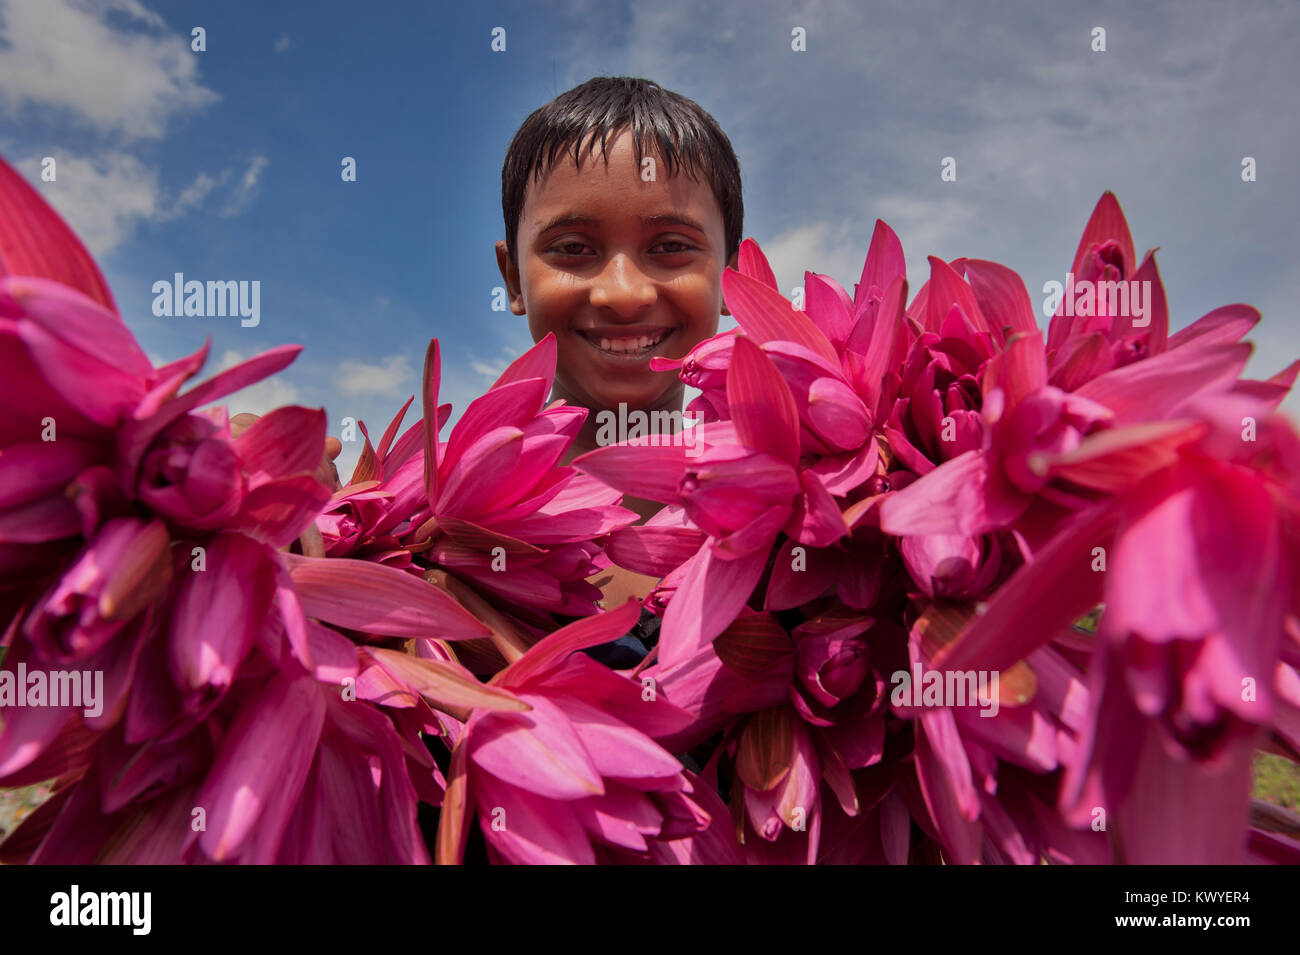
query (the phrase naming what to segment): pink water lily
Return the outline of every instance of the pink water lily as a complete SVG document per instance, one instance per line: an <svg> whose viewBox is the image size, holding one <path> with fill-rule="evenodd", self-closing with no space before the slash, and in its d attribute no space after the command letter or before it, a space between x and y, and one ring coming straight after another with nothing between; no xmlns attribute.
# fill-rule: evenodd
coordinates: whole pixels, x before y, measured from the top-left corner
<svg viewBox="0 0 1300 955"><path fill-rule="evenodd" d="M817 475L799 469L800 427L794 398L770 358L746 337L738 337L726 385L733 426L704 425L706 450L688 466L683 448L616 446L592 451L576 460L575 465L633 495L680 505L693 523L711 537L688 564L666 613L659 659L668 664L680 661L717 636L745 603L764 568L780 531L811 546L828 546L849 531L837 506ZM716 436L734 436L734 444L723 444Z"/></svg>
<svg viewBox="0 0 1300 955"><path fill-rule="evenodd" d="M1291 505L1285 497L1298 442L1290 428L1274 420L1264 428L1262 449L1237 440L1236 462L1205 457L1204 449L1224 446L1224 436L1193 422L1162 455L1133 455L1119 440L1102 436L1063 458L1067 472L1118 492L1114 499L1082 515L1015 576L946 653L943 665L958 669L977 656L995 666L1048 640L1074 610L1105 602L1090 673L1092 705L1084 736L1069 762L1061 801L1068 819L1079 822L1100 808L1117 820L1121 849L1127 861L1244 859L1247 837L1239 821L1245 816L1251 751L1274 722L1280 697L1275 682L1289 640L1286 615L1295 612L1289 569L1298 551ZM1141 780L1197 779L1174 815ZM1034 623L1018 629L1013 639L996 635L1012 604L1032 589L1052 596L1049 606L1015 605L1017 618ZM1195 822L1204 838L1191 843L1179 835ZM1096 572L1098 554L1105 557L1105 573Z"/></svg>
<svg viewBox="0 0 1300 955"><path fill-rule="evenodd" d="M691 797L695 788L673 756L653 741L688 725L690 715L663 700L644 700L641 686L574 652L608 640L627 630L637 617L634 601L622 607L557 630L500 673L490 682L527 706L526 711L475 711L453 753L448 798L439 839L439 859L453 863L461 860L470 805L475 806L489 848L512 863L589 863L650 855L654 843L695 838L716 823ZM734 861L734 851L729 858L695 859L699 861Z"/></svg>
<svg viewBox="0 0 1300 955"><path fill-rule="evenodd" d="M559 463L585 418L585 411L546 401L554 377L555 343L549 336L510 366L487 393L469 405L445 442L438 437L451 407L436 405L442 365L437 340L431 342L426 358L424 390L425 418L397 438L404 407L387 429L377 451L369 445L349 486L339 492L318 522L326 555L363 556L420 572L411 555L418 555L420 567L441 567L520 608L514 618L521 623L537 610L576 615L593 613L600 592L585 580L609 564L595 540L636 520L634 513L618 506L619 493Z"/></svg>

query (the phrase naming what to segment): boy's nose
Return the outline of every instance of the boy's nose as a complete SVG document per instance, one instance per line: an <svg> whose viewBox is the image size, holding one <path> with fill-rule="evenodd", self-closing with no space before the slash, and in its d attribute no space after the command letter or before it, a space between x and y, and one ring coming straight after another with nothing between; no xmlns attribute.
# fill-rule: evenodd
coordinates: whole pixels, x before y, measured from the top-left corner
<svg viewBox="0 0 1300 955"><path fill-rule="evenodd" d="M623 316L631 317L653 304L657 298L657 291L654 283L627 255L619 254L611 257L602 271L593 279L590 294L590 302L593 307L609 309Z"/></svg>

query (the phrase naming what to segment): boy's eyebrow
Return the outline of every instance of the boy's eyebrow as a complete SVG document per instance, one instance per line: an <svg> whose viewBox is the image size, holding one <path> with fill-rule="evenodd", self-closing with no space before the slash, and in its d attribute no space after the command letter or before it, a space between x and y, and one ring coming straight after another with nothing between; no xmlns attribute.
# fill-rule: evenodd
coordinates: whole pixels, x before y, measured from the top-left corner
<svg viewBox="0 0 1300 955"><path fill-rule="evenodd" d="M698 221L676 212L637 217L643 226L672 225L681 225L707 235L707 231ZM565 212L546 222L539 231L540 235L559 227L574 225L596 226L600 224L600 219L572 212Z"/></svg>

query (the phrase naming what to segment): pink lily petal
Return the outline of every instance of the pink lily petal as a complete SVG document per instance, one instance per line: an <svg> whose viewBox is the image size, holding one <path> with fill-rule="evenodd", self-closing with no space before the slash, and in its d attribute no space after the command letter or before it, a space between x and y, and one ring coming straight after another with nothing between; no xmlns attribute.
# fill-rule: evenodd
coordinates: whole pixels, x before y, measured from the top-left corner
<svg viewBox="0 0 1300 955"><path fill-rule="evenodd" d="M172 612L168 650L170 671L176 686L199 706L213 702L229 688L270 606L275 588L274 560L265 545L237 533L216 534L207 545L207 571L186 570Z"/></svg>
<svg viewBox="0 0 1300 955"><path fill-rule="evenodd" d="M1053 358L1052 372L1048 383L1065 391L1074 391L1090 380L1114 368L1114 352L1110 341L1104 333L1098 331L1087 334L1074 336L1067 340Z"/></svg>
<svg viewBox="0 0 1300 955"><path fill-rule="evenodd" d="M813 547L827 547L848 534L849 529L837 503L816 475L810 471L800 471L800 481L803 492L796 502L794 512L786 526L787 533L801 542Z"/></svg>
<svg viewBox="0 0 1300 955"><path fill-rule="evenodd" d="M722 559L707 545L687 566L688 570L664 617L658 658L664 666L672 666L686 659L721 633L745 604L763 572L768 554L767 549L758 549L734 559Z"/></svg>
<svg viewBox="0 0 1300 955"><path fill-rule="evenodd" d="M422 393L424 453L423 458L425 495L429 506L435 509L440 494L439 479L439 469L441 462L439 454L437 403L441 372L439 341L435 338L430 341L426 354L423 372Z"/></svg>
<svg viewBox="0 0 1300 955"><path fill-rule="evenodd" d="M778 504L770 507L752 517L747 524L723 537L712 542L711 547L715 557L725 560L731 560L759 551L766 553L780 530L791 523L793 508L788 504Z"/></svg>
<svg viewBox="0 0 1300 955"><path fill-rule="evenodd" d="M1018 332L1040 337L1037 321L1023 279L1014 271L995 262L973 259L963 260L965 274L970 283L981 313L985 316L996 341L1005 342Z"/></svg>
<svg viewBox="0 0 1300 955"><path fill-rule="evenodd" d="M42 279L12 276L0 278L0 300L8 300L6 311L16 308L26 320L17 323L16 333L46 382L85 417L103 426L115 425L146 392L146 380L152 369L119 318L70 288ZM96 340L96 328L102 329L105 340ZM120 335L113 337L111 332L120 327Z"/></svg>
<svg viewBox="0 0 1300 955"><path fill-rule="evenodd" d="M274 599L283 623L284 631L294 655L302 665L310 671L318 671L317 663L312 655L312 636L309 630L309 623L318 630L325 630L314 623L307 620L291 578L282 562L276 561L274 565L275 589ZM327 644L324 649L337 651L337 644ZM355 651L349 661L355 670ZM341 635L333 634L344 640Z"/></svg>
<svg viewBox="0 0 1300 955"><path fill-rule="evenodd" d="M928 260L931 267L928 296L923 324L927 331L939 332L952 309L958 307L977 332L990 332L988 324L981 310L971 287L952 266L936 256L929 256ZM1035 323L1034 329L1035 335L1038 329Z"/></svg>
<svg viewBox="0 0 1300 955"><path fill-rule="evenodd" d="M345 679L355 680L359 672L357 647L339 632L321 625L313 620L306 620L306 629L313 676L320 682L341 687Z"/></svg>
<svg viewBox="0 0 1300 955"><path fill-rule="evenodd" d="M330 500L331 492L312 474L303 473L298 475L270 480L251 490L245 498L239 513L229 524L229 528L240 530L277 548L288 546L307 529Z"/></svg>
<svg viewBox="0 0 1300 955"><path fill-rule="evenodd" d="M558 347L554 333L549 333L521 356L513 361L495 382L491 390L494 391L514 382L539 377L543 382L542 395L550 395L557 359ZM541 411L540 402L535 410Z"/></svg>
<svg viewBox="0 0 1300 955"><path fill-rule="evenodd" d="M628 787L611 785L605 795L575 802L573 811L585 829L606 844L644 853L649 847L645 837L658 835L664 819L649 796Z"/></svg>
<svg viewBox="0 0 1300 955"><path fill-rule="evenodd" d="M905 277L899 275L886 289L874 323L869 329L866 322L860 320L846 346L849 350L850 365L854 354L864 355L855 373L854 381L873 415L880 415L881 386L886 374L900 364L907 330L904 311L908 287ZM864 343L859 337L859 333L871 335Z"/></svg>
<svg viewBox="0 0 1300 955"><path fill-rule="evenodd" d="M367 561L344 558L310 558L286 553L285 558L306 614L331 624L390 636L444 639L472 639L490 637L490 631L445 592L407 573Z"/></svg>
<svg viewBox="0 0 1300 955"><path fill-rule="evenodd" d="M1246 344L1223 344L1192 348L1174 348L1154 357L1110 371L1084 384L1073 394L1098 402L1115 412L1114 424L1118 426L1163 418L1185 399L1201 391L1213 391L1225 386L1238 376L1250 355L1251 347Z"/></svg>
<svg viewBox="0 0 1300 955"><path fill-rule="evenodd" d="M1168 348L1169 328L1168 306L1164 286L1159 274L1153 250L1148 253L1139 267L1129 278L1130 282L1151 284L1142 286L1150 290L1143 319L1145 323L1145 332L1148 336L1148 355L1158 355ZM1127 313L1116 316L1111 331L1111 339L1117 341L1133 336L1135 331L1133 325L1136 318L1129 309Z"/></svg>
<svg viewBox="0 0 1300 955"><path fill-rule="evenodd" d="M738 270L743 274L759 281L774 290L780 290L774 273L766 257L757 243L750 237L741 242L738 253Z"/></svg>
<svg viewBox="0 0 1300 955"><path fill-rule="evenodd" d="M1071 521L1049 543L1035 554L1034 560L1016 571L989 602L986 610L959 637L936 654L933 666L956 670L976 668L1003 669L1026 657L1030 652L1054 638L1064 628L1101 602L1104 575L1093 571L1093 547L1109 545L1118 517L1115 507L1101 504Z"/></svg>
<svg viewBox="0 0 1300 955"><path fill-rule="evenodd" d="M1241 304L1231 304L1213 310L1180 331L1168 337L1167 348L1172 349L1194 343L1200 345L1238 343L1260 320L1260 312L1252 306Z"/></svg>
<svg viewBox="0 0 1300 955"><path fill-rule="evenodd" d="M326 419L324 411L292 406L277 409L261 417L250 427L234 440L234 444L254 487L267 480L285 477L300 472L315 472L324 453Z"/></svg>
<svg viewBox="0 0 1300 955"><path fill-rule="evenodd" d="M596 861L589 839L577 816L568 811L556 811L554 801L486 776L479 785L476 800L484 836L492 847L507 861L516 865L554 865L561 864L592 865ZM491 828L492 813L498 809L505 811L505 828L498 830Z"/></svg>
<svg viewBox="0 0 1300 955"><path fill-rule="evenodd" d="M547 395L545 379L530 378L512 382L492 389L469 404L450 436L442 460L440 476L445 478L449 462L458 462L475 443L497 428L508 427L522 428L533 416L533 408L539 408Z"/></svg>
<svg viewBox="0 0 1300 955"><path fill-rule="evenodd" d="M995 389L1001 389L1005 397L1005 405L1002 412L1003 416L1010 414L1027 396L1047 385L1047 370L1043 344L1040 334L1036 330L1032 333L1012 337L1004 350L993 357L986 367L982 388L986 403Z"/></svg>
<svg viewBox="0 0 1300 955"><path fill-rule="evenodd" d="M652 701L644 700L642 684L609 669L584 654L573 654L568 657L560 667L546 672L545 686L547 693L558 696L562 694L583 700L667 746L665 739L693 725L692 714L667 699L665 694L660 694ZM772 695L780 696L779 691L773 690Z"/></svg>
<svg viewBox="0 0 1300 955"><path fill-rule="evenodd" d="M855 288L855 318L862 318L870 290L874 287L883 291L900 278L905 280L906 270L905 259L901 243L892 229L881 220L877 218L861 276Z"/></svg>
<svg viewBox="0 0 1300 955"><path fill-rule="evenodd" d="M529 710L529 705L508 692L480 683L469 671L455 663L425 658L418 658L405 653L376 647L362 649L363 654L374 660L399 682L403 683L433 703L476 709L516 712L523 712Z"/></svg>
<svg viewBox="0 0 1300 955"><path fill-rule="evenodd" d="M466 453L454 463L440 485L439 497L433 505L435 513L456 514L464 510L467 517L478 512L469 509L483 498L484 489L495 487L511 475L518 463L523 448L524 432L515 427L506 425L489 431L467 449Z"/></svg>
<svg viewBox="0 0 1300 955"><path fill-rule="evenodd" d="M916 734L916 771L925 803L955 864L974 864L979 860L980 840L979 801L971 775L971 769L959 736L953 714L949 709L925 712L921 717L922 730Z"/></svg>
<svg viewBox="0 0 1300 955"><path fill-rule="evenodd" d="M834 555L820 548L809 549L794 538L787 538L776 556L765 596L765 609L772 610L792 609L823 595L832 589L839 567ZM804 550L802 569L796 570L796 560L793 552L795 547L800 547Z"/></svg>
<svg viewBox="0 0 1300 955"><path fill-rule="evenodd" d="M1133 271L1136 264L1136 257L1130 230L1116 197L1108 190L1098 201L1080 239L1071 267L1072 272L1078 273L1085 257L1092 247L1110 241L1118 242L1126 270Z"/></svg>
<svg viewBox="0 0 1300 955"><path fill-rule="evenodd" d="M1120 819L1130 818L1131 824L1118 827L1124 862L1137 865L1230 865L1243 863L1245 847L1240 825L1236 821L1248 818L1253 742L1248 736L1232 744L1224 757L1222 770L1209 777L1193 762L1171 758L1154 727L1148 727L1132 742L1135 773Z"/></svg>
<svg viewBox="0 0 1300 955"><path fill-rule="evenodd" d="M536 644L520 659L498 674L494 682L503 687L521 687L562 663L570 654L589 647L612 641L631 629L639 617L639 604L634 598L629 598L622 606L572 623L554 632Z"/></svg>
<svg viewBox="0 0 1300 955"><path fill-rule="evenodd" d="M1177 460L1180 449L1199 440L1208 430L1203 422L1173 420L1103 430L1087 437L1077 448L1062 455L1044 456L1042 466L1055 477L1060 477L1081 485L1116 493L1131 487L1147 475L1170 465Z"/></svg>
<svg viewBox="0 0 1300 955"><path fill-rule="evenodd" d="M75 234L32 186L4 160L0 159L0 275L23 275L47 278L72 288L91 298L110 312L116 314L117 310L106 282L93 259Z"/></svg>
<svg viewBox="0 0 1300 955"><path fill-rule="evenodd" d="M838 356L822 331L802 312L796 309L776 290L755 279L731 269L726 269L721 279L725 302L744 332L759 344L775 341L789 341L803 346L830 362L838 364Z"/></svg>
<svg viewBox="0 0 1300 955"><path fill-rule="evenodd" d="M562 699L561 706L572 721L574 729L601 776L608 780L633 784L640 789L677 790L684 788L681 763L667 751L641 732L599 709L572 697Z"/></svg>
<svg viewBox="0 0 1300 955"><path fill-rule="evenodd" d="M559 707L545 696L524 693L519 696L533 708L528 713L496 714L476 717L470 728L470 761L502 781L548 799L571 800L601 794L605 791L602 779L569 719Z"/></svg>
<svg viewBox="0 0 1300 955"><path fill-rule="evenodd" d="M33 501L0 511L0 542L13 544L24 543L39 543L73 536L81 530L82 518L74 502L65 496L50 495Z"/></svg>
<svg viewBox="0 0 1300 955"><path fill-rule="evenodd" d="M380 443L375 453L381 469L386 462L390 450L407 411L414 400L413 395L399 410L390 422L381 438ZM438 411L441 415L441 407ZM447 406L449 411L451 406Z"/></svg>
<svg viewBox="0 0 1300 955"><path fill-rule="evenodd" d="M789 387L768 356L751 340L743 336L737 336L732 361L727 376L727 395L738 436L746 447L766 452L793 465L799 459L799 420L798 411Z"/></svg>
<svg viewBox="0 0 1300 955"><path fill-rule="evenodd" d="M828 276L805 272L806 312L836 348L842 348L853 328L853 304L844 289Z"/></svg>
<svg viewBox="0 0 1300 955"><path fill-rule="evenodd" d="M641 525L623 528L610 535L607 551L611 559L620 566L638 573L662 577L694 556L707 540L707 535L691 528Z"/></svg>
<svg viewBox="0 0 1300 955"><path fill-rule="evenodd" d="M598 479L628 495L669 504L679 502L678 488L686 469L686 448L679 446L660 446L612 445L587 452L574 459L573 466L584 473Z"/></svg>
<svg viewBox="0 0 1300 955"><path fill-rule="evenodd" d="M120 468L124 482L135 485L141 458L155 438L174 421L195 408L205 405L276 373L289 365L302 349L297 345L284 345L267 351L216 375L163 405L155 412L141 418L141 409L137 409L136 417L125 424L119 432L119 450Z"/></svg>
<svg viewBox="0 0 1300 955"><path fill-rule="evenodd" d="M32 501L64 488L78 474L101 458L103 453L102 446L70 438L52 442L34 442L4 446L0 451L0 511Z"/></svg>
<svg viewBox="0 0 1300 955"><path fill-rule="evenodd" d="M902 490L885 496L878 506L880 528L887 533L899 536L908 535L947 534L969 536L1008 526L1028 507L1031 499L1016 492L991 470L985 457L980 451L969 451L949 460Z"/></svg>
<svg viewBox="0 0 1300 955"><path fill-rule="evenodd" d="M223 741L200 794L199 804L207 809L207 829L198 836L198 844L209 858L221 862L239 853L255 863L275 860L281 839L308 775L324 722L325 704L312 678L289 679L276 674L253 704L238 715Z"/></svg>

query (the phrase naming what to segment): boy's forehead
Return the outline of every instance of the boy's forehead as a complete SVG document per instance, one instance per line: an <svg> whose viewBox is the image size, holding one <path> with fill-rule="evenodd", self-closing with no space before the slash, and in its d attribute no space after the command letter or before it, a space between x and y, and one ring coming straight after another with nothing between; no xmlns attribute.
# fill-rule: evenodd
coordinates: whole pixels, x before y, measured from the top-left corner
<svg viewBox="0 0 1300 955"><path fill-rule="evenodd" d="M552 166L538 181L529 181L520 223L532 231L545 231L557 219L586 218L596 220L610 220L622 217L642 219L677 218L705 232L723 229L721 212L710 185L693 177L681 163L669 177L665 163L650 147L638 162L631 133L624 133L608 143L605 158L597 148L583 147L581 168L575 166L571 149L560 153Z"/></svg>

